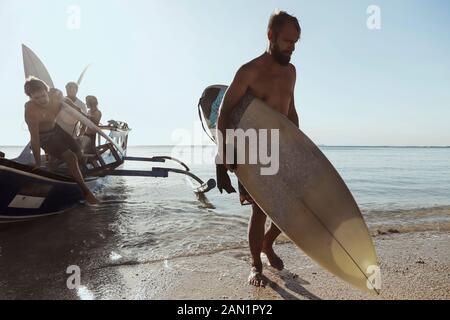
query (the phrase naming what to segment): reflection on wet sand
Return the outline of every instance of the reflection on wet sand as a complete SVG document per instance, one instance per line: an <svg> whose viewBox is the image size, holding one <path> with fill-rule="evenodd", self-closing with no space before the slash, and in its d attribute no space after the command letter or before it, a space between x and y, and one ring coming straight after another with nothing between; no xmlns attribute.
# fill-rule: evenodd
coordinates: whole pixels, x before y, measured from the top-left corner
<svg viewBox="0 0 450 320"><path fill-rule="evenodd" d="M83 275L90 269L110 258L111 249L116 247L117 233L115 222L118 218L118 214L126 201L128 194L127 187L123 178L108 178L115 180L99 192L103 194L114 195L114 203L108 203L108 196L104 197L105 203L97 207L92 207L81 205L64 213L26 222L0 225L0 295L0 299L84 299L95 298L89 290L88 280ZM66 283L71 273L66 273L68 266L79 266L81 273L81 286L76 290L69 290Z"/></svg>

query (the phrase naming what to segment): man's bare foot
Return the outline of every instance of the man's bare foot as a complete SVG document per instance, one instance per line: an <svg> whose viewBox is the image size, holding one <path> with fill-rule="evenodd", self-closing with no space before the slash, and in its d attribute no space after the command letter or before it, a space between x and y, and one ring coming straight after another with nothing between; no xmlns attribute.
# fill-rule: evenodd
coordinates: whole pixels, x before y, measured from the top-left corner
<svg viewBox="0 0 450 320"><path fill-rule="evenodd" d="M87 193L86 195L85 193L85 200L91 205L95 205L100 204L100 201L94 196L95 195L91 193Z"/></svg>
<svg viewBox="0 0 450 320"><path fill-rule="evenodd" d="M248 280L248 283L256 287L265 287L265 281L262 274L262 267L260 268L252 267L251 270Z"/></svg>
<svg viewBox="0 0 450 320"><path fill-rule="evenodd" d="M272 248L266 248L261 251L267 256L267 257L271 266L276 269L280 271L284 269L284 264L282 260L282 259L277 256Z"/></svg>

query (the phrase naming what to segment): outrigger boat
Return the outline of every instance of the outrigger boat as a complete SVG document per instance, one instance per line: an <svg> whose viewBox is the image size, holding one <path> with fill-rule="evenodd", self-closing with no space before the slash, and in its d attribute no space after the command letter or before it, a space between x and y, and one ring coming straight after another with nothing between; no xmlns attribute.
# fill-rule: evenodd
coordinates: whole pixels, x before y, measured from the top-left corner
<svg viewBox="0 0 450 320"><path fill-rule="evenodd" d="M0 152L0 222L7 222L20 221L60 213L79 204L84 198L80 189L76 183L68 173L67 168L63 165L52 171L47 170L47 157L42 155L42 167L34 169L34 160L29 144L18 157L13 159L6 159L4 153ZM69 106L64 106L67 112L78 118L84 125L97 131L95 153L85 155L88 161L82 169L83 175L87 185L93 191L97 190L102 184L104 176L113 176L155 177L166 178L172 173L183 174L194 181L193 190L200 198L204 198L204 194L217 186L215 180L211 179L205 182L190 171L189 167L180 160L167 156L156 156L149 158L127 156L128 135L131 130L126 123L111 120L108 125L96 126L87 118ZM43 64L29 48L23 46L24 65L26 77L34 76L46 82L49 86L53 87L53 83ZM149 170L124 170L120 168L127 161L142 161L152 163L161 163L172 161L178 164L180 168L158 167L153 167Z"/></svg>

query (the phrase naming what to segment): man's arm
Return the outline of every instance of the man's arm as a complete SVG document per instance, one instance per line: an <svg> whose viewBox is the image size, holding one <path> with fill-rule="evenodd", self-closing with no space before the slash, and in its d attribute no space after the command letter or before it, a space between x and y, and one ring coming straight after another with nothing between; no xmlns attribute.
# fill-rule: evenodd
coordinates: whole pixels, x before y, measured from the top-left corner
<svg viewBox="0 0 450 320"><path fill-rule="evenodd" d="M93 116L92 122L96 125L98 126L100 122L102 115L101 111L97 111Z"/></svg>
<svg viewBox="0 0 450 320"><path fill-rule="evenodd" d="M296 81L296 70L295 66L291 64L291 69L293 80L294 85L292 89L291 99L290 104L288 115L288 119L290 119L298 128L299 126L299 119L295 106L294 94Z"/></svg>
<svg viewBox="0 0 450 320"><path fill-rule="evenodd" d="M49 92L50 102L50 103L56 110L58 113L61 109L62 107L62 102L64 101L64 97L62 93L59 89L54 88L50 88Z"/></svg>
<svg viewBox="0 0 450 320"><path fill-rule="evenodd" d="M236 106L240 99L244 96L248 89L252 79L253 73L251 69L248 65L244 65L239 69L234 78L224 97L222 105L220 109L217 125L217 134L221 134L224 139L219 139L219 150L222 150L223 159L226 159L225 141L226 139L226 130L229 125L231 113Z"/></svg>
<svg viewBox="0 0 450 320"><path fill-rule="evenodd" d="M89 118L96 126L100 126L99 125L102 115L103 114L99 111L97 111L93 113ZM98 132L90 128L88 128L85 134L90 135L94 135Z"/></svg>
<svg viewBox="0 0 450 320"><path fill-rule="evenodd" d="M292 93L291 101L288 114L288 119L292 121L298 128L299 126L299 119L295 106L294 97L294 93Z"/></svg>
<svg viewBox="0 0 450 320"><path fill-rule="evenodd" d="M35 116L33 113L29 108L26 108L25 115L25 120L28 126L28 127L30 134L31 147L35 161L35 166L39 168L41 164L40 149L39 126L39 124Z"/></svg>

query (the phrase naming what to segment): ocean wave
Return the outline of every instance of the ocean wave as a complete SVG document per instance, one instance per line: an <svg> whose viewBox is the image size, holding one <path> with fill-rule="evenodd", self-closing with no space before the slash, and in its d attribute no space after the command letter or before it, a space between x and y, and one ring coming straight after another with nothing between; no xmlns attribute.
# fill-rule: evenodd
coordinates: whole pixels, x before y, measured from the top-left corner
<svg viewBox="0 0 450 320"><path fill-rule="evenodd" d="M418 232L431 231L446 232L450 231L450 206L437 206L433 207L418 208L408 209L386 210L373 210L365 211L364 215L370 230L373 235L381 235L399 233Z"/></svg>

